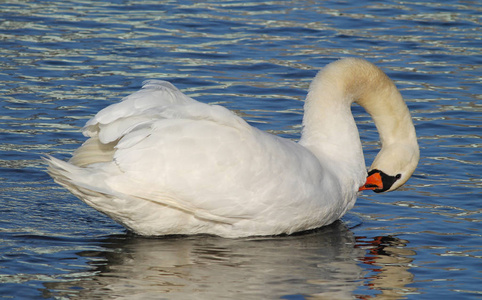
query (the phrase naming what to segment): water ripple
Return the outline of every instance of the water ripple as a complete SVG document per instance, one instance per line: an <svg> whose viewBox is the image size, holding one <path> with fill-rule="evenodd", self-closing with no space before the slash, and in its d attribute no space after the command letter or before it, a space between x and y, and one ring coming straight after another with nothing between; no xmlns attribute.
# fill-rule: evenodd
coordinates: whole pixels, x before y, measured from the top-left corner
<svg viewBox="0 0 482 300"><path fill-rule="evenodd" d="M160 295L188 297L194 293L201 299L230 295L236 298L306 298L311 295L334 299L359 298L406 298L429 297L474 298L480 295L477 264L480 257L480 218L481 112L481 5L474 1L386 1L382 3L326 1L204 1L121 1L101 2L80 1L3 1L0 5L0 201L0 294L18 298L72 298L142 296L155 298ZM258 128L295 140L300 137L303 100L311 79L321 67L338 57L362 56L382 67L397 84L410 107L419 137L421 160L417 171L404 188L388 195L364 194L342 223L296 236L228 241L211 237L173 237L162 239L144 239L126 234L120 226L81 203L49 180L39 156L52 153L66 157L83 141L79 128L97 111L136 90L146 78L169 80L188 94L203 102L221 104L233 110ZM368 165L378 150L378 135L368 116L357 106L353 110L364 144Z"/></svg>

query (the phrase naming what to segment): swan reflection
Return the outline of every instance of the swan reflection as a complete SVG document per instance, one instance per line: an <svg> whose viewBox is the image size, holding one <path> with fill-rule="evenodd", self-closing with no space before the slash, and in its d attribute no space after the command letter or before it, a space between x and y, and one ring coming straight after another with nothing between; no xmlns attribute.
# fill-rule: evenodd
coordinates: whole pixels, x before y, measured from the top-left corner
<svg viewBox="0 0 482 300"><path fill-rule="evenodd" d="M352 232L340 221L332 225L313 232L292 236L234 239L226 239L210 236L174 237L151 239L134 236L113 236L101 242L105 251L83 251L77 255L88 258L93 269L89 276L58 282L45 283L45 296L91 299L242 299L289 298L296 295L312 299L353 299L355 290L364 283L366 270L360 266L360 261L370 266L386 258L367 253L365 241L359 246ZM388 267L386 275L370 278L368 284L373 288L382 287L391 284L390 277L403 286L411 280L410 273L398 273L395 264L392 270ZM399 276L406 276L407 281L399 280Z"/></svg>
<svg viewBox="0 0 482 300"><path fill-rule="evenodd" d="M409 270L416 252L405 248L409 241L390 236L379 236L366 241L361 237L357 237L357 247L370 247L369 251L362 260L373 273L368 276L366 285L371 289L381 292L373 297L375 299L397 299L401 298L405 295L412 294L417 294L416 288L407 287L407 285L413 282L413 275Z"/></svg>

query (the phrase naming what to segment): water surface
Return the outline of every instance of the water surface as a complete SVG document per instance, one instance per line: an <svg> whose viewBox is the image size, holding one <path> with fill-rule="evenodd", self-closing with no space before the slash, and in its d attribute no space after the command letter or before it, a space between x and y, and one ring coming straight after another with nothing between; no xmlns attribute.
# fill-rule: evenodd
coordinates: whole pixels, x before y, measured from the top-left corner
<svg viewBox="0 0 482 300"><path fill-rule="evenodd" d="M202 3L187 1L3 1L0 5L0 234L0 298L31 299L211 299L224 298L247 299L475 299L481 296L481 165L481 18L482 7L478 1L391 1L359 3L332 1L206 1ZM364 193L354 208L340 222L302 235L230 240L206 236L147 239L129 234L119 225L95 211L55 184L44 171L40 156L46 153L65 158L84 140L79 128L97 111L138 89L145 79L169 80L189 95L203 102L221 104L233 110L260 129L295 140L300 136L303 100L310 81L320 68L337 58L361 56L382 67L399 87L413 115L421 149L421 161L413 177L401 190L387 194ZM353 112L358 122L368 166L378 150L376 129L361 108L354 106Z"/></svg>

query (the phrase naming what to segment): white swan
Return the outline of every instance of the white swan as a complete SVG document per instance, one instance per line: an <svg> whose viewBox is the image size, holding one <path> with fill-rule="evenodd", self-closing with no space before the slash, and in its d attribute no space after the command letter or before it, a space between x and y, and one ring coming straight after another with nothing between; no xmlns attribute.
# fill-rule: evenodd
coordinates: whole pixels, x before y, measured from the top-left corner
<svg viewBox="0 0 482 300"><path fill-rule="evenodd" d="M373 189L377 192L394 190L406 182L415 170L420 155L414 127L407 107L392 81L377 67L362 59L348 58L331 63L318 73L311 84L306 98L302 137L298 143L272 135L254 128L224 107L200 103L186 96L171 84L163 81L147 81L141 90L102 110L87 122L83 132L89 139L75 152L69 163L47 156L48 172L55 180L89 205L140 235L196 234L205 233L228 237L260 235L288 234L327 225L342 217L354 204L359 190ZM354 101L363 106L374 119L381 138L382 148L373 163L368 180L359 134L349 107Z"/></svg>

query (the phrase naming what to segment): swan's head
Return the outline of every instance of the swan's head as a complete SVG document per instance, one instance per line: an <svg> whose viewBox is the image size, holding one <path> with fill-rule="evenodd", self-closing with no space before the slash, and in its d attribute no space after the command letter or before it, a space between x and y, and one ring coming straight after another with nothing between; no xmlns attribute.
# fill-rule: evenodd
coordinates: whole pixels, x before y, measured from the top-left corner
<svg viewBox="0 0 482 300"><path fill-rule="evenodd" d="M415 170L419 160L419 148L415 139L415 143L396 143L388 146L384 146L378 154L370 168L366 182L359 190L372 190L377 193L392 191L397 189L407 182Z"/></svg>

